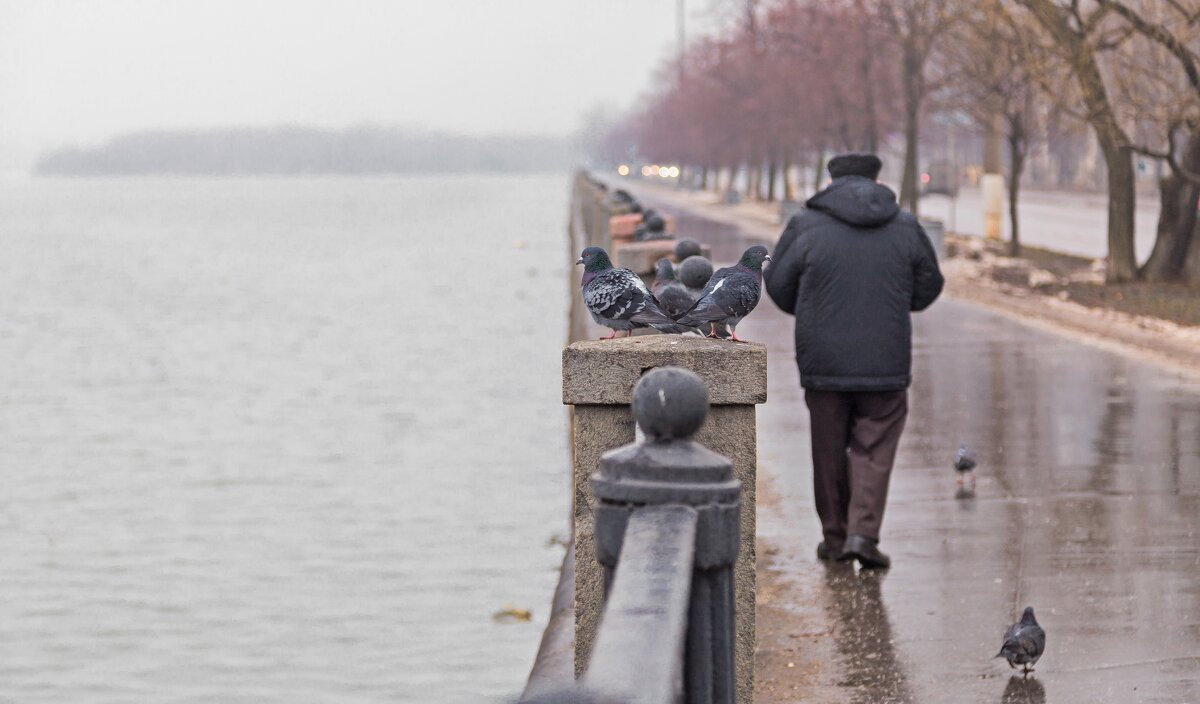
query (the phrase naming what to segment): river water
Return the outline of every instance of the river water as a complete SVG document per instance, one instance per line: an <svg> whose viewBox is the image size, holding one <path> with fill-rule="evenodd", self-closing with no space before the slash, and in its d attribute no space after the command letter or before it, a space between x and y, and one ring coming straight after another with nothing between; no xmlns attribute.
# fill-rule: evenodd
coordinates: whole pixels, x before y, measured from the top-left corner
<svg viewBox="0 0 1200 704"><path fill-rule="evenodd" d="M567 174L548 175L266 179L32 179L0 181L0 694L0 702L474 702L511 696L520 690L544 625L563 549L549 540L568 532L569 473L558 366L565 329ZM497 623L492 614L507 604L534 611L531 622Z"/></svg>

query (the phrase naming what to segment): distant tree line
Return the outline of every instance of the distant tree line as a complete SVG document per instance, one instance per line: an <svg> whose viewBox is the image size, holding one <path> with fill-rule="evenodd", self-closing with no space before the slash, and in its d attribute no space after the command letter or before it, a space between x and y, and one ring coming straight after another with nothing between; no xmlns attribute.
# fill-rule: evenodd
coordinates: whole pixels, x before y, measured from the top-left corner
<svg viewBox="0 0 1200 704"><path fill-rule="evenodd" d="M326 130L301 127L216 129L193 131L148 130L122 135L99 147L61 149L42 155L33 168L38 175L147 175L151 174L218 175L378 174L405 173L544 171L569 168L577 159L570 139L530 137L466 137L382 127L362 127L343 130Z"/></svg>
<svg viewBox="0 0 1200 704"><path fill-rule="evenodd" d="M1200 193L1200 0L726 0L739 9L720 33L695 40L659 71L656 89L607 135L602 152L613 160L633 158L680 164L693 182L716 188L719 174L739 176L750 198L789 198L796 190L789 177L800 165L819 177L827 153L894 147L903 154L899 198L910 210L918 210L921 151L944 125L964 125L994 138L977 144L1004 142L1012 223L1016 223L1017 197L1027 159L1036 148L1071 143L1071 134L1089 130L1099 148L1109 200L1107 278L1115 282L1139 279L1200 281L1200 229L1196 208ZM1135 163L1155 162L1163 205L1153 254L1139 269L1134 255ZM1020 250L1014 226L1013 252Z"/></svg>

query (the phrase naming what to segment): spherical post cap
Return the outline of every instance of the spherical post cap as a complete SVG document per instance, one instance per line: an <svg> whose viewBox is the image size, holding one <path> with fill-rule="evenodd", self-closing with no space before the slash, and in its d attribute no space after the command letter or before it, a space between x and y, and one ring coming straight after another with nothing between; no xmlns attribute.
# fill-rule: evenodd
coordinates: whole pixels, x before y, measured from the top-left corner
<svg viewBox="0 0 1200 704"><path fill-rule="evenodd" d="M702 252L701 246L694 239L685 238L679 240L676 244L674 250L676 261L681 263L690 256L700 256Z"/></svg>
<svg viewBox="0 0 1200 704"><path fill-rule="evenodd" d="M654 369L644 374L634 387L632 401L633 411L636 419L646 436L652 439L689 438L697 432L703 424L708 413L709 399L707 388L699 376L687 369L680 367L666 366Z"/></svg>
<svg viewBox="0 0 1200 704"><path fill-rule="evenodd" d="M684 285L694 288L702 288L714 272L713 266L709 260L699 255L694 255L687 258L681 263L677 272L677 276Z"/></svg>

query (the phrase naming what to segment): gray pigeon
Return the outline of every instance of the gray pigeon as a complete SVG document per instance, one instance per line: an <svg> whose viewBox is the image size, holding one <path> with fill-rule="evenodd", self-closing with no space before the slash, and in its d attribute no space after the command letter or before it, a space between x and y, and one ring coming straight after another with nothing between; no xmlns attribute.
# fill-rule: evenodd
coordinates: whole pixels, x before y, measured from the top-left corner
<svg viewBox="0 0 1200 704"><path fill-rule="evenodd" d="M1012 668L1022 665L1025 676L1033 670L1033 666L1043 654L1045 647L1045 632L1036 620L1033 607L1029 606L1025 608L1020 621L1014 624L1005 632L1003 645L995 658L1004 657Z"/></svg>
<svg viewBox="0 0 1200 704"><path fill-rule="evenodd" d="M677 241L674 248L675 261L681 263L690 256L700 256L702 253L701 245L694 240L688 238L684 238Z"/></svg>
<svg viewBox="0 0 1200 704"><path fill-rule="evenodd" d="M653 240L670 239L670 235L665 232L665 222L663 218L656 214L644 216L643 224L636 229L634 239L637 241L646 241Z"/></svg>
<svg viewBox="0 0 1200 704"><path fill-rule="evenodd" d="M699 298L691 309L677 319L680 324L690 327L708 325L712 328L709 337L718 337L717 325L726 325L729 329L731 340L742 342L736 335L735 326L755 308L760 298L763 262L771 261L765 246L755 245L746 250L736 266L718 269L709 280Z"/></svg>
<svg viewBox="0 0 1200 704"><path fill-rule="evenodd" d="M655 276L651 289L662 310L673 318L678 317L691 308L695 301L694 297L683 284L676 279L674 268L670 260L664 257L656 261Z"/></svg>
<svg viewBox="0 0 1200 704"><path fill-rule="evenodd" d="M661 310L655 298L637 274L626 268L614 268L605 250L598 247L587 247L576 264L583 264L585 268L581 281L583 300L596 323L611 328L614 332L603 340L616 337L616 331L627 331L630 336L634 328L651 327L665 333L679 333L694 329L678 324Z"/></svg>
<svg viewBox="0 0 1200 704"><path fill-rule="evenodd" d="M957 481L958 484L963 484L965 478L969 478L970 484L974 487L975 481L975 476L973 471L977 465L977 460L976 453L968 448L965 444L961 444L954 461L954 468L958 474Z"/></svg>

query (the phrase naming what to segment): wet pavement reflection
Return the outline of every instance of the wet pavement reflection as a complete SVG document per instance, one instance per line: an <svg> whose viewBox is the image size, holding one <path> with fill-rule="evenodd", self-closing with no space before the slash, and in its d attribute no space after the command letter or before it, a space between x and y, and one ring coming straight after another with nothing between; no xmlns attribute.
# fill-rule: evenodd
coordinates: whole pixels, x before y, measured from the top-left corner
<svg viewBox="0 0 1200 704"><path fill-rule="evenodd" d="M812 506L808 422L792 356L792 321L766 300L738 329L748 339L765 342L770 350L770 397L759 413L760 495L759 517L760 577L782 581L776 601L792 624L759 623L759 658L780 644L770 641L772 631L785 633L798 667L764 678L787 696L761 695L761 701L866 702L1200 702L1200 381L1075 341L954 300L944 299L915 318L914 375L908 424L898 455L881 545L894 558L891 571L873 575L819 562L813 552L822 535ZM993 659L1006 629L1030 604L1048 634L1046 653L1028 678L1013 674L1003 659ZM681 213L679 233L712 243L717 265L730 261L750 242L732 227ZM952 461L961 442L978 452L977 484L973 492L956 485Z"/></svg>

